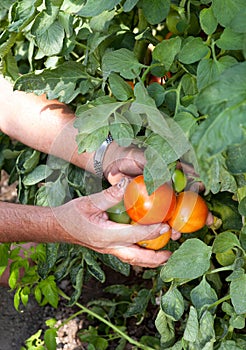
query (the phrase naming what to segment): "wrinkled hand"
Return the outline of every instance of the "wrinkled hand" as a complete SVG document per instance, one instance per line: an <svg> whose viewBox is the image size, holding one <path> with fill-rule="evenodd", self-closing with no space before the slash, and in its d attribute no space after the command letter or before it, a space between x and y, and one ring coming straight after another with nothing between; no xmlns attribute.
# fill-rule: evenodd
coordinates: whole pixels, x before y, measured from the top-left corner
<svg viewBox="0 0 246 350"><path fill-rule="evenodd" d="M133 265L154 268L166 262L172 253L167 251L153 251L142 248L134 243L146 239L152 239L158 237L163 231L166 232L169 228L167 224L143 225L137 225L119 224L109 220L106 210L121 201L128 181L125 177L119 183L101 192L85 197L81 197L73 200L59 207L54 208L54 214L60 225L61 229L66 231L72 237L71 242L80 244L101 253L106 253L111 254L123 261ZM181 235L178 233L174 233L171 239L178 239Z"/></svg>
<svg viewBox="0 0 246 350"><path fill-rule="evenodd" d="M131 178L143 173L144 166L146 162L143 149L137 147L133 145L126 147L121 147L114 141L108 148L105 155L103 163L103 167L104 175L111 184L113 185L119 182L122 177L127 177Z"/></svg>

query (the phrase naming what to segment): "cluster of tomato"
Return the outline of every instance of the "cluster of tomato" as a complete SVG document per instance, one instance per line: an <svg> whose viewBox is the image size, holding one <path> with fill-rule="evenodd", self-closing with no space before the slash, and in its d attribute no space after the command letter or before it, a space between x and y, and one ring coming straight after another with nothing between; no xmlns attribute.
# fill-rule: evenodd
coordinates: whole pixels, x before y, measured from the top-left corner
<svg viewBox="0 0 246 350"><path fill-rule="evenodd" d="M208 215L208 208L206 202L198 193L188 190L184 190L186 183L186 178L182 175L182 171L177 169L174 174L173 181L174 187L171 183L166 183L157 188L154 192L149 195L146 188L143 175L136 176L128 185L125 192L123 201L110 209L108 212L110 220L121 223L142 224L146 225L164 222L170 226L170 230L154 239L138 242L139 245L146 248L157 250L164 247L170 241L172 229L182 233L191 233L196 231L205 226ZM176 177L183 179L176 182Z"/></svg>

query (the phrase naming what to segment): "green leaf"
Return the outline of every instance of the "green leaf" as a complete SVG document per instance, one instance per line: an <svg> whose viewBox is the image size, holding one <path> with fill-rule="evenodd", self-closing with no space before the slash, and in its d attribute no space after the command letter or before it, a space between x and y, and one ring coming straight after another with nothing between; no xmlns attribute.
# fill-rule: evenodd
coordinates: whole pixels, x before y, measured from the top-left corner
<svg viewBox="0 0 246 350"><path fill-rule="evenodd" d="M35 300L36 300L38 304L40 304L42 299L42 293L38 285L37 285L34 290L34 292Z"/></svg>
<svg viewBox="0 0 246 350"><path fill-rule="evenodd" d="M216 81L224 70L232 66L232 65L237 63L236 59L231 56L224 56L217 60L209 59L205 58L201 60L198 64L197 73L197 85L199 90Z"/></svg>
<svg viewBox="0 0 246 350"><path fill-rule="evenodd" d="M235 174L239 174L246 173L245 155L246 151L246 142L245 142L240 143L242 144L229 146L227 149L226 156L226 164L230 173Z"/></svg>
<svg viewBox="0 0 246 350"><path fill-rule="evenodd" d="M144 177L147 190L149 194L156 190L159 186L168 181L172 178L170 173L166 162L152 145L154 144L152 144L147 147L144 153L147 161L147 163L144 168Z"/></svg>
<svg viewBox="0 0 246 350"><path fill-rule="evenodd" d="M113 51L107 51L102 59L102 66L103 76L105 80L109 77L110 73L113 72L119 73L123 78L131 80L137 77L140 73L141 69L145 66L138 61L133 52L124 48Z"/></svg>
<svg viewBox="0 0 246 350"><path fill-rule="evenodd" d="M119 113L115 112L113 121L110 121L110 126L109 128L113 138L120 146L125 147L130 146L133 140L134 136L134 131L131 125L125 117Z"/></svg>
<svg viewBox="0 0 246 350"><path fill-rule="evenodd" d="M98 15L104 11L108 10L110 11L111 10L121 2L120 0L101 0L99 4L97 0L87 0L87 1L82 7L78 13L79 16L86 17L93 17Z"/></svg>
<svg viewBox="0 0 246 350"><path fill-rule="evenodd" d="M125 101L129 99L131 97L133 97L133 91L131 87L127 82L118 75L114 73L111 73L109 77L109 84L113 94L119 101Z"/></svg>
<svg viewBox="0 0 246 350"><path fill-rule="evenodd" d="M129 264L123 262L113 255L107 254L102 254L104 255L100 255L100 258L103 262L105 264L114 270L124 275L125 276L129 276L131 270Z"/></svg>
<svg viewBox="0 0 246 350"><path fill-rule="evenodd" d="M225 27L229 27L233 29L237 32L246 32L245 21L246 11L245 4L244 0L224 0L223 2L219 0L213 0L212 7L215 16L220 24Z"/></svg>
<svg viewBox="0 0 246 350"><path fill-rule="evenodd" d="M223 32L218 40L216 40L216 45L220 48L224 50L243 50L245 45L245 37L246 37L244 33L238 33L229 28L225 28Z"/></svg>
<svg viewBox="0 0 246 350"><path fill-rule="evenodd" d="M73 267L70 271L70 275L72 283L74 288L74 292L72 294L68 303L68 306L73 306L78 300L81 295L84 279L85 270L83 264L83 263L75 267Z"/></svg>
<svg viewBox="0 0 246 350"><path fill-rule="evenodd" d="M184 92L185 95L196 95L197 93L197 79L189 74L184 74L182 78L181 79L182 88Z"/></svg>
<svg viewBox="0 0 246 350"><path fill-rule="evenodd" d="M140 314L143 314L147 307L151 296L151 291L147 289L141 289L137 294L134 299L133 302L129 305L125 314L126 317L129 317Z"/></svg>
<svg viewBox="0 0 246 350"><path fill-rule="evenodd" d="M46 299L50 304L52 306L55 308L58 306L58 302L59 298L58 289L54 280L54 276L49 276L49 277L39 283L39 288L41 289L42 293Z"/></svg>
<svg viewBox="0 0 246 350"><path fill-rule="evenodd" d="M44 334L44 340L46 347L47 345L47 350L56 350L57 348L56 340L57 334L57 330L54 328L50 329L47 329Z"/></svg>
<svg viewBox="0 0 246 350"><path fill-rule="evenodd" d="M58 98L62 102L68 103L81 93L80 87L83 81L89 80L89 77L85 70L85 67L80 63L71 61L67 61L53 69L46 69L41 72L31 73L26 74L17 79L14 86L14 89L23 90L27 92L33 92L39 95L46 93L49 99L54 99Z"/></svg>
<svg viewBox="0 0 246 350"><path fill-rule="evenodd" d="M175 251L162 269L160 276L164 282L169 282L173 280L183 281L184 280L191 280L199 277L203 275L209 269L210 265L210 260L212 249L203 242L196 238L191 238L186 241Z"/></svg>
<svg viewBox="0 0 246 350"><path fill-rule="evenodd" d="M123 3L123 8L124 12L128 12L131 11L138 2L140 0L125 0L124 5Z"/></svg>
<svg viewBox="0 0 246 350"><path fill-rule="evenodd" d="M166 18L168 14L170 9L170 5L171 1L169 0L153 0L151 1L147 0L143 0L142 2L142 6L144 15L149 23L152 24L157 24L161 22Z"/></svg>
<svg viewBox="0 0 246 350"><path fill-rule="evenodd" d="M17 158L16 163L17 170L19 174L26 174L32 171L38 165L40 157L40 152L30 149L26 149L28 150L23 150Z"/></svg>
<svg viewBox="0 0 246 350"><path fill-rule="evenodd" d="M228 145L239 143L245 140L245 133L244 129L246 125L245 117L246 109L246 61L235 65L230 68L225 70L218 80L201 90L195 102L199 110L203 113L209 115L205 121L199 125L192 137L192 142L196 145L198 157L206 158L212 155L225 150Z"/></svg>
<svg viewBox="0 0 246 350"><path fill-rule="evenodd" d="M208 282L207 282L205 277L204 276L202 280L199 284L199 285L192 289L191 294L191 299L193 304L197 310L201 310L204 306L210 305L217 301L218 297L215 291Z"/></svg>
<svg viewBox="0 0 246 350"><path fill-rule="evenodd" d="M219 348L217 349L220 350L243 350L244 348L239 345L238 347L237 343L233 340L224 340L221 344Z"/></svg>
<svg viewBox="0 0 246 350"><path fill-rule="evenodd" d="M181 42L182 44L181 38L178 36L174 38L170 38L169 40L164 40L155 46L155 47L152 53L153 59L160 62L164 67L166 71L167 72L170 68L176 56L179 52L181 48Z"/></svg>
<svg viewBox="0 0 246 350"><path fill-rule="evenodd" d="M19 1L16 1L11 9L9 13L10 20L10 24L8 28L12 33L12 31L16 32L21 31L33 18L34 17L38 7L41 5L42 1L40 0L35 0L31 2L28 0L23 0Z"/></svg>
<svg viewBox="0 0 246 350"><path fill-rule="evenodd" d="M63 46L63 42L65 34L63 26L56 19L57 15L56 13L51 15L44 11L42 11L36 18L34 23L32 27L32 34L35 38L36 43L37 45L45 55L50 56L54 55L59 54Z"/></svg>
<svg viewBox="0 0 246 350"><path fill-rule="evenodd" d="M157 316L155 320L155 325L161 337L161 343L163 346L165 348L171 344L172 344L175 337L175 332L174 323L170 318L166 316L164 312L160 309Z"/></svg>
<svg viewBox="0 0 246 350"><path fill-rule="evenodd" d="M53 182L47 182L41 187L40 187L36 193L35 200L35 204L37 205L44 206L48 206L55 207L64 204L65 199L68 194L68 185L65 179L60 177L55 181Z"/></svg>
<svg viewBox="0 0 246 350"><path fill-rule="evenodd" d="M195 62L199 61L203 58L209 53L209 49L208 47L203 40L199 37L188 37L184 42L182 47L178 55L178 58L182 63L187 64L191 64Z"/></svg>
<svg viewBox="0 0 246 350"><path fill-rule="evenodd" d="M226 231L235 230L241 230L242 226L242 218L238 211L238 202L236 202L232 197L232 193L222 192L214 196L211 202L211 211L222 220L222 229Z"/></svg>
<svg viewBox="0 0 246 350"><path fill-rule="evenodd" d="M99 264L96 260L93 254L88 250L86 250L83 255L83 257L87 265L87 268L91 275L93 276L102 283L105 282L105 274L103 270L101 268Z"/></svg>
<svg viewBox="0 0 246 350"><path fill-rule="evenodd" d="M232 280L230 286L230 290L231 300L236 313L239 314L245 314L246 312L246 275L245 273L239 277Z"/></svg>
<svg viewBox="0 0 246 350"><path fill-rule="evenodd" d="M20 294L21 300L24 306L26 306L28 302L29 298L30 290L30 288L26 286L25 287L21 289Z"/></svg>
<svg viewBox="0 0 246 350"><path fill-rule="evenodd" d="M224 231L226 232L222 232L216 236L214 241L213 244L213 253L222 253L226 251L235 247L239 247L241 246L236 234L233 233L229 231Z"/></svg>
<svg viewBox="0 0 246 350"><path fill-rule="evenodd" d="M212 315L207 309L201 316L199 321L200 325L199 330L199 341L200 349L213 349L213 344L215 343L216 337L215 339L214 320L214 315Z"/></svg>
<svg viewBox="0 0 246 350"><path fill-rule="evenodd" d="M156 82L155 82L151 84L147 87L147 90L150 97L154 100L157 107L159 107L164 102L165 96L165 90L163 86Z"/></svg>
<svg viewBox="0 0 246 350"><path fill-rule="evenodd" d="M90 22L90 26L91 30L101 32L107 31L110 24L110 21L114 18L115 14L115 11L104 11L98 15L93 17Z"/></svg>
<svg viewBox="0 0 246 350"><path fill-rule="evenodd" d="M200 19L200 22L202 30L208 35L210 35L214 33L217 27L218 22L214 15L212 7L208 7L210 8L203 8L199 15Z"/></svg>
<svg viewBox="0 0 246 350"><path fill-rule="evenodd" d="M52 174L53 170L49 168L49 166L42 164L40 164L31 172L24 176L23 181L22 181L25 186L30 186L36 184L50 176Z"/></svg>
<svg viewBox="0 0 246 350"><path fill-rule="evenodd" d="M148 124L147 128L161 137L168 140L172 139L173 137L166 119L165 115L154 106L152 105L146 105L141 103L143 102L133 102L132 106L130 108L131 111L135 113L142 114L146 116Z"/></svg>
<svg viewBox="0 0 246 350"><path fill-rule="evenodd" d="M184 333L184 337L183 335L184 340L191 342L195 342L196 341L198 337L199 327L198 317L196 309L192 306L190 308L188 319L186 325L186 327Z"/></svg>
<svg viewBox="0 0 246 350"><path fill-rule="evenodd" d="M182 295L178 289L176 288L172 288L174 289L170 289L162 296L161 301L161 307L165 314L172 319L172 320L177 321L181 318L184 312L184 300Z"/></svg>
<svg viewBox="0 0 246 350"><path fill-rule="evenodd" d="M16 310L19 311L20 301L21 300L20 297L21 287L19 287L15 292L13 300L13 303Z"/></svg>
<svg viewBox="0 0 246 350"><path fill-rule="evenodd" d="M97 106L86 110L78 108L76 112L77 117L74 123L74 127L78 129L78 134L76 138L79 153L86 151L90 152L96 150L102 143L107 138L109 131L109 118L113 117L118 109L124 105L124 102L119 102L115 103L108 103Z"/></svg>
<svg viewBox="0 0 246 350"><path fill-rule="evenodd" d="M5 267L3 268L7 267L8 263L8 261L9 253L8 255L9 247L7 244L1 243L0 246L0 268ZM1 276L1 272L0 274Z"/></svg>

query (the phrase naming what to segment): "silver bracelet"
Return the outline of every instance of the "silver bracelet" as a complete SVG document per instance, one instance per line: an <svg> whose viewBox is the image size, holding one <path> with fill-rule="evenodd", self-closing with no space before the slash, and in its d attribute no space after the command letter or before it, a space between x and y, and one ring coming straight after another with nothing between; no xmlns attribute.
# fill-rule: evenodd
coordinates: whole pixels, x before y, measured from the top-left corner
<svg viewBox="0 0 246 350"><path fill-rule="evenodd" d="M103 178L103 161L105 153L109 145L112 143L113 139L110 133L106 139L96 151L94 155L94 168L95 172L98 177Z"/></svg>

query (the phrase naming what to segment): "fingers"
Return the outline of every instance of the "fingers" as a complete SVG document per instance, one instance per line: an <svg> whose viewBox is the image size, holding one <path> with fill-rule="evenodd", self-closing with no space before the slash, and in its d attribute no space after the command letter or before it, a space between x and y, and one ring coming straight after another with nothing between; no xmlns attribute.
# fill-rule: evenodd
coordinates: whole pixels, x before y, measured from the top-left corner
<svg viewBox="0 0 246 350"><path fill-rule="evenodd" d="M179 240L181 236L181 233L177 231L176 232L173 228L172 230L171 239L175 241L175 240Z"/></svg>
<svg viewBox="0 0 246 350"><path fill-rule="evenodd" d="M159 266L164 264L169 258L171 256L171 252L169 251L158 251L148 250L140 247L136 245L132 245L128 247L119 247L116 249L110 249L106 252L113 255L114 255L122 261L134 266L138 266L151 268L155 268Z"/></svg>
<svg viewBox="0 0 246 350"><path fill-rule="evenodd" d="M116 184L112 186L101 192L90 195L90 200L96 208L100 209L101 211L105 211L118 203L123 199L123 194L124 196L125 189L130 180L124 177Z"/></svg>
<svg viewBox="0 0 246 350"><path fill-rule="evenodd" d="M214 218L211 212L209 212L207 217L206 224L207 226L211 226L213 224L214 220Z"/></svg>

